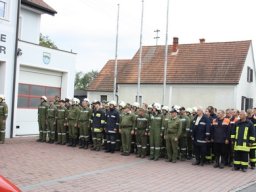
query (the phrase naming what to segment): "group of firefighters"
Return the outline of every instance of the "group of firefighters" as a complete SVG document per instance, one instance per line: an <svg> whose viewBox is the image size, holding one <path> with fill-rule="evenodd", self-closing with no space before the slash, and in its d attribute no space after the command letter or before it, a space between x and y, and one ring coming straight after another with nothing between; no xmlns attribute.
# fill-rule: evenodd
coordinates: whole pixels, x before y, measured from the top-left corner
<svg viewBox="0 0 256 192"><path fill-rule="evenodd" d="M66 145L74 147L78 146L82 149L89 149L99 151L104 148L105 152L113 153L116 151L121 151L121 155L127 156L131 153L135 153L137 157L144 158L147 156L151 160L157 161L159 158L163 158L168 162L176 163L177 159L182 161L196 158L192 165L199 165L203 166L206 163L214 163L214 167L224 168L224 166L229 166L234 168L231 170L239 170L246 172L249 165L251 169L255 169L256 157L256 151L255 132L256 122L256 109L249 109L246 111L240 111L232 109L222 110L218 110L211 106L207 107L204 111L202 107L184 108L185 107L174 106L170 109L166 106L162 106L158 103L154 103L150 106L145 103L140 107L139 103L128 104L122 101L117 107L116 101L105 102L95 101L91 103L86 97L80 106L80 100L76 98L61 100L58 96L48 101L46 97L42 95L40 104L38 108L39 136L38 141Z"/></svg>

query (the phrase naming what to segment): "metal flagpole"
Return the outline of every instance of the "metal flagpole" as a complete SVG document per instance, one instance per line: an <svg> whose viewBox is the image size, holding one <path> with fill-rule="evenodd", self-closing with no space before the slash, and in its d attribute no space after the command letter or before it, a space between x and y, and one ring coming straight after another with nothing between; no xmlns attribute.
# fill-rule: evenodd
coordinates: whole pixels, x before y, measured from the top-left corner
<svg viewBox="0 0 256 192"><path fill-rule="evenodd" d="M165 49L164 67L164 74L163 89L163 93L162 104L165 105L166 105L166 84L167 72L168 56L168 28L169 12L169 0L167 0L167 12L166 27L166 34Z"/></svg>
<svg viewBox="0 0 256 192"><path fill-rule="evenodd" d="M116 35L116 39L115 54L115 61L114 76L114 83L113 96L113 100L117 102L116 93L117 95L117 67L118 63L117 59L118 55L117 52L118 54L118 39L119 23L119 14L120 6L121 5L117 4L118 8L117 15L117 24Z"/></svg>
<svg viewBox="0 0 256 192"><path fill-rule="evenodd" d="M141 23L140 38L140 46L139 57L138 72L138 77L137 92L137 96L136 101L140 103L141 106L140 95L141 94L140 91L141 87L140 89L141 74L142 58L142 41L143 27L143 23L144 7L144 0L142 0L142 6L141 19Z"/></svg>

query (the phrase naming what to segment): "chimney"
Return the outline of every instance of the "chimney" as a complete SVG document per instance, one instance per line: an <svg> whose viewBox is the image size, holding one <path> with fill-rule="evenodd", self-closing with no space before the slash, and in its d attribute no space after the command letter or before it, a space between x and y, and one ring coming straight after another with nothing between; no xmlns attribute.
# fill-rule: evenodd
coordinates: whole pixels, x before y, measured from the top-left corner
<svg viewBox="0 0 256 192"><path fill-rule="evenodd" d="M172 52L177 52L178 48L178 41L179 41L178 37L173 37L173 41Z"/></svg>
<svg viewBox="0 0 256 192"><path fill-rule="evenodd" d="M201 38L200 40L199 38L200 44L205 43L205 39L203 38Z"/></svg>

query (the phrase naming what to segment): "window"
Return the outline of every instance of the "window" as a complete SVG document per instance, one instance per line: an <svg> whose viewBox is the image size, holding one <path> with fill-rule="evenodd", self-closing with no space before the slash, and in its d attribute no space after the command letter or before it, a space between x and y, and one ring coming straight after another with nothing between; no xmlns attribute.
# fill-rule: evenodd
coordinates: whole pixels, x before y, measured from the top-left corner
<svg viewBox="0 0 256 192"><path fill-rule="evenodd" d="M107 95L101 95L100 98L101 98L101 102L107 101Z"/></svg>
<svg viewBox="0 0 256 192"><path fill-rule="evenodd" d="M0 1L0 18L5 18L6 14L6 2Z"/></svg>
<svg viewBox="0 0 256 192"><path fill-rule="evenodd" d="M253 82L253 69L252 69L249 67L247 67L247 82L250 82L248 83Z"/></svg>
<svg viewBox="0 0 256 192"><path fill-rule="evenodd" d="M253 98L247 98L243 96L242 95L241 106L241 110L243 110L247 111L247 109L252 109L253 107Z"/></svg>
<svg viewBox="0 0 256 192"><path fill-rule="evenodd" d="M52 98L57 95L60 96L61 90L60 88L54 87L41 86L37 85L25 84L20 83L19 85L18 92L18 108L35 109L37 108L40 102L40 99L42 95L44 95L48 98Z"/></svg>

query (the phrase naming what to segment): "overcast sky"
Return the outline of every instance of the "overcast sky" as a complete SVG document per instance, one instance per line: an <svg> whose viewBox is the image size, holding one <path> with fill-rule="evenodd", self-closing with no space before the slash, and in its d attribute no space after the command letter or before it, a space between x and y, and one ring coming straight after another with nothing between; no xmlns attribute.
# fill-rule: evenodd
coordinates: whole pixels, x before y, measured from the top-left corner
<svg viewBox="0 0 256 192"><path fill-rule="evenodd" d="M117 15L117 4L120 3L119 40L118 59L131 59L139 48L141 15L142 0L43 0L58 12L55 16L43 15L41 25L41 31L44 35L48 35L60 49L69 50L78 53L76 67L77 71L87 72L93 70L100 70L108 60L115 58L115 46ZM173 37L179 37L179 44L198 43L200 38L205 38L207 42L214 42L252 40L256 43L256 32L255 21L256 15L255 4L255 0L170 0L169 13L169 38L168 43L172 44ZM144 0L144 8L143 45L155 45L156 28L160 30L158 44L165 45L166 23L166 10L167 0Z"/></svg>

